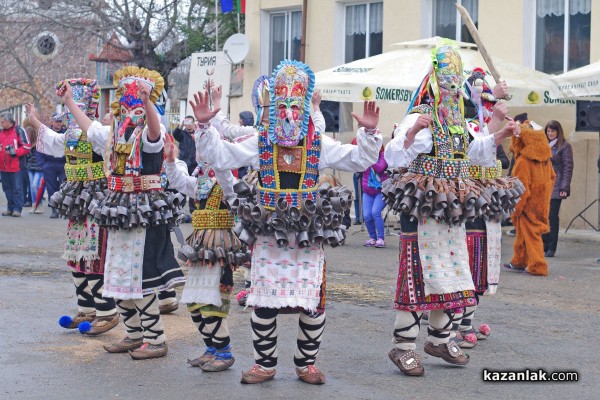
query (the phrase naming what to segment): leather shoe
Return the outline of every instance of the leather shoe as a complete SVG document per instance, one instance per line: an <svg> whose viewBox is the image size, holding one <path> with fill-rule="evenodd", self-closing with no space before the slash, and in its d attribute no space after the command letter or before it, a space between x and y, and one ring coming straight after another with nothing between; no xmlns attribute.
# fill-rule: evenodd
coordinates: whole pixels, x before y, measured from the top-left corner
<svg viewBox="0 0 600 400"><path fill-rule="evenodd" d="M398 348L393 348L388 354L390 359L400 370L403 374L410 376L420 376L424 375L424 367L422 366L421 359L420 355L413 350L402 350Z"/></svg>
<svg viewBox="0 0 600 400"><path fill-rule="evenodd" d="M213 347L208 347L203 354L199 357L195 359L186 361L193 367L199 367L212 360L215 358L216 349Z"/></svg>
<svg viewBox="0 0 600 400"><path fill-rule="evenodd" d="M555 251L553 250L549 250L545 252L545 257L554 257L555 253Z"/></svg>
<svg viewBox="0 0 600 400"><path fill-rule="evenodd" d="M66 326L62 326L66 329L74 329L78 328L79 324L85 321L89 322L91 323L96 317L95 312L89 313L87 314L82 312L78 312L73 318L72 316L71 323Z"/></svg>
<svg viewBox="0 0 600 400"><path fill-rule="evenodd" d="M441 358L445 361L452 364L457 365L464 365L468 364L469 360L469 356L464 354L458 345L455 342L451 341L450 342L437 345L437 346L431 342L427 342L424 347L424 351L428 354L432 356Z"/></svg>
<svg viewBox="0 0 600 400"><path fill-rule="evenodd" d="M271 379L275 376L276 370L274 369L267 370L263 368L260 365L256 364L248 371L243 371L242 374L241 383L251 384L262 383L267 381Z"/></svg>
<svg viewBox="0 0 600 400"><path fill-rule="evenodd" d="M166 343L155 345L148 343L144 343L142 346L134 350L130 350L129 353L132 359L139 360L150 359L162 357L166 355L168 351L168 348Z"/></svg>
<svg viewBox="0 0 600 400"><path fill-rule="evenodd" d="M313 365L309 365L303 368L297 367L296 369L296 373L300 380L306 383L317 385L325 383L325 375L318 368Z"/></svg>
<svg viewBox="0 0 600 400"><path fill-rule="evenodd" d="M133 339L126 337L117 342L107 346L103 346L106 351L110 353L124 353L138 348L143 345L143 339Z"/></svg>
<svg viewBox="0 0 600 400"><path fill-rule="evenodd" d="M175 302L168 304L159 306L159 310L160 314L167 314L176 311L178 308L178 303L176 302Z"/></svg>
<svg viewBox="0 0 600 400"><path fill-rule="evenodd" d="M119 324L120 316L119 312L108 316L101 317L97 317L92 321L91 326L91 330L82 333L91 336L96 336L101 334L107 332L115 327Z"/></svg>

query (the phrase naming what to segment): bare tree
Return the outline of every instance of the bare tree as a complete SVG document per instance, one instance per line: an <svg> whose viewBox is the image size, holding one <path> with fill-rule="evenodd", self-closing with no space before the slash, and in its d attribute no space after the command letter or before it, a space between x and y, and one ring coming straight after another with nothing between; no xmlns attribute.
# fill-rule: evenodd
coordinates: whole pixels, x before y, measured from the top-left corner
<svg viewBox="0 0 600 400"><path fill-rule="evenodd" d="M39 9L27 11L66 30L75 30L107 40L112 32L116 32L125 42L124 47L132 52L136 64L146 68L156 70L166 77L179 63L196 51L206 51L215 50L215 0L64 0L57 2L52 2L51 11ZM237 31L237 17L236 13L224 14L218 13L220 44L227 37Z"/></svg>
<svg viewBox="0 0 600 400"><path fill-rule="evenodd" d="M92 64L81 61L81 51L85 52L90 50L89 41L82 41L88 44L87 48L81 45L80 40L86 38L81 36L65 35L60 32L56 34L48 29L48 24L38 18L21 12L21 4L12 0L7 0L0 15L0 109L32 101L40 108L49 111L52 107L52 98L53 86L58 80L63 79L65 73L87 73Z"/></svg>
<svg viewBox="0 0 600 400"><path fill-rule="evenodd" d="M133 54L134 64L158 71L165 77L194 52L216 50L215 0L8 0L4 0L0 13L0 109L32 100L43 109L49 110L56 99L52 93L54 84L66 76L94 76L94 64L88 60L91 53L98 53L102 45L116 32L120 38L124 48ZM236 13L222 14L218 12L219 43L223 43L228 36L238 31L238 22ZM58 73L49 73L53 68ZM242 29L244 20L242 15Z"/></svg>

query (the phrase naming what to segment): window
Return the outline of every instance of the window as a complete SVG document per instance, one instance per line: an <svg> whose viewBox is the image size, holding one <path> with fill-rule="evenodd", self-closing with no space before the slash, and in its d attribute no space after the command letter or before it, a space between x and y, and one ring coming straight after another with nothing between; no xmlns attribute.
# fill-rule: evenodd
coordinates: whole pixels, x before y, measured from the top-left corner
<svg viewBox="0 0 600 400"><path fill-rule="evenodd" d="M283 59L300 60L301 53L302 17L301 11L286 11L284 12L278 12L270 14L270 43L269 70L272 71Z"/></svg>
<svg viewBox="0 0 600 400"><path fill-rule="evenodd" d="M39 56L46 58L47 57L52 57L56 55L56 50L59 45L59 41L57 36L53 32L44 31L39 34L34 38L33 43L33 52Z"/></svg>
<svg viewBox="0 0 600 400"><path fill-rule="evenodd" d="M375 55L382 53L382 32L383 2L370 3L346 6L345 29L345 62L349 62Z"/></svg>
<svg viewBox="0 0 600 400"><path fill-rule="evenodd" d="M548 73L558 74L589 64L590 60L590 36L591 14L591 0L537 0L536 7L536 22L535 65L536 69Z"/></svg>
<svg viewBox="0 0 600 400"><path fill-rule="evenodd" d="M465 24L462 23L460 15L454 6L455 2L460 4L467 9L474 23L478 27L478 0L433 0L433 35L456 40L458 41L474 43L473 39Z"/></svg>

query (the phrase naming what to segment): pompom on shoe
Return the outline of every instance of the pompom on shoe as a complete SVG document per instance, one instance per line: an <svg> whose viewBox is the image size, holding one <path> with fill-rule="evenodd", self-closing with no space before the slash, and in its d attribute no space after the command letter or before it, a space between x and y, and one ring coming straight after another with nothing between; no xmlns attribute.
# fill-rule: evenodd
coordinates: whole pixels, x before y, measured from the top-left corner
<svg viewBox="0 0 600 400"><path fill-rule="evenodd" d="M239 305L241 306L245 306L246 304L247 299L248 295L248 291L244 290L242 290L236 295L236 299Z"/></svg>
<svg viewBox="0 0 600 400"><path fill-rule="evenodd" d="M58 322L60 326L66 329L75 329L70 327L73 322L73 318L69 316L65 315L64 315L60 317Z"/></svg>
<svg viewBox="0 0 600 400"><path fill-rule="evenodd" d="M117 311L114 314L95 318L91 323L85 321L79 324L78 328L80 333L85 334L91 336L96 336L107 332L115 327L119 324L120 319L120 315Z"/></svg>
<svg viewBox="0 0 600 400"><path fill-rule="evenodd" d="M477 337L474 330L470 329L471 330L456 332L456 337L453 341L461 348L470 349L476 347L477 343Z"/></svg>
<svg viewBox="0 0 600 400"><path fill-rule="evenodd" d="M489 337L491 333L491 329L489 325L487 324L482 324L478 327L478 331L476 334L478 340L484 340Z"/></svg>
<svg viewBox="0 0 600 400"><path fill-rule="evenodd" d="M82 312L78 312L75 317L71 317L66 315L59 318L59 325L66 329L74 329L78 328L80 323L86 321L91 323L95 318L95 312L87 314Z"/></svg>
<svg viewBox="0 0 600 400"><path fill-rule="evenodd" d="M78 329L80 333L84 334L90 331L92 327L92 325L91 323L87 321L83 321L78 325Z"/></svg>

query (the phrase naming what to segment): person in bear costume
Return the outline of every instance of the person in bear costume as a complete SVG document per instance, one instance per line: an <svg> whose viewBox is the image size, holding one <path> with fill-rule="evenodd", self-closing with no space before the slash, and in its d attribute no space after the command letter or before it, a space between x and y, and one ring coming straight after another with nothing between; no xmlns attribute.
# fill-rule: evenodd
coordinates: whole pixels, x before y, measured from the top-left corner
<svg viewBox="0 0 600 400"><path fill-rule="evenodd" d="M512 220L516 230L516 236L513 247L513 259L504 267L517 272L526 272L532 275L548 276L548 266L544 256L542 234L549 231L549 203L555 179L555 175L551 161L551 153L543 130L535 130L529 124L521 125L521 136L511 138L511 147L515 155L515 164L512 173L522 182L526 189L512 215Z"/></svg>

